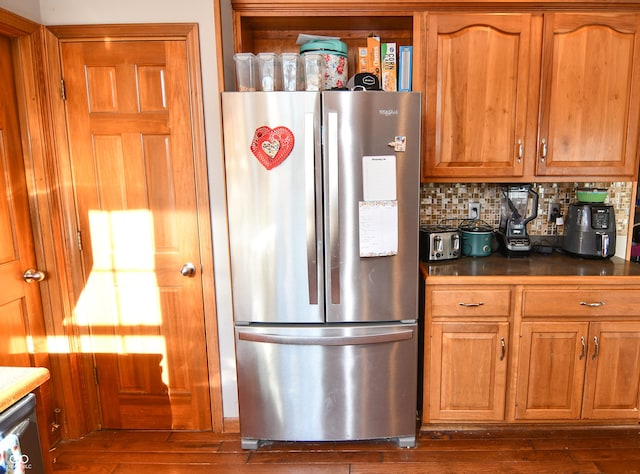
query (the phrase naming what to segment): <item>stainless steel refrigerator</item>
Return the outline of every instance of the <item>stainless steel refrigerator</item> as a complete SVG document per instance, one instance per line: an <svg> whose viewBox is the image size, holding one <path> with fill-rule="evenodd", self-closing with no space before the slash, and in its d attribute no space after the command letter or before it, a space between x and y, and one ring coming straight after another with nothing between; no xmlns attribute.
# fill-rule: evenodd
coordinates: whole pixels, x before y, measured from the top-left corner
<svg viewBox="0 0 640 474"><path fill-rule="evenodd" d="M243 449L253 449L266 440L301 441L326 441L395 438L401 447L414 447L416 430L420 123L420 94L414 93L332 91L328 92L223 92L222 100L228 213L241 436Z"/></svg>

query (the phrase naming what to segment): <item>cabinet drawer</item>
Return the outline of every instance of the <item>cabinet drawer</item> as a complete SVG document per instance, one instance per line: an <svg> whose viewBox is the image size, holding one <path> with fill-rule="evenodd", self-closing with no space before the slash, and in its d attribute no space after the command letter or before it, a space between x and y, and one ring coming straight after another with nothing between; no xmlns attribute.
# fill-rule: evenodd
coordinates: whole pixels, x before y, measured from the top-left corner
<svg viewBox="0 0 640 474"><path fill-rule="evenodd" d="M548 316L578 316L582 317L603 316L638 316L640 307L640 292L633 289L606 289L602 288L590 289L582 289L573 290L553 289L537 289L525 290L523 294L523 308L525 317Z"/></svg>
<svg viewBox="0 0 640 474"><path fill-rule="evenodd" d="M468 289L458 288L450 290L446 289L436 289L431 292L431 300L432 316L436 317L441 316L465 316L469 317L478 316L507 316L510 314L511 298L511 289L503 287L488 287L479 289L475 286L474 289Z"/></svg>

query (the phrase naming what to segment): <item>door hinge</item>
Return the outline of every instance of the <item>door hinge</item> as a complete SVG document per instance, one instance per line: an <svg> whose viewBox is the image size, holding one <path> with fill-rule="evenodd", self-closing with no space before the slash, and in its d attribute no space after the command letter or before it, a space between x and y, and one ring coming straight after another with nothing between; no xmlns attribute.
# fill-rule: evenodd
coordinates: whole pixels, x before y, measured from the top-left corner
<svg viewBox="0 0 640 474"><path fill-rule="evenodd" d="M80 230L78 230L76 234L77 247L79 251L81 251L83 250L82 239L82 235Z"/></svg>
<svg viewBox="0 0 640 474"><path fill-rule="evenodd" d="M67 100L66 92L65 83L64 79L61 79L60 84L60 91L62 101Z"/></svg>
<svg viewBox="0 0 640 474"><path fill-rule="evenodd" d="M94 379L95 385L99 385L98 372L97 366L93 368Z"/></svg>

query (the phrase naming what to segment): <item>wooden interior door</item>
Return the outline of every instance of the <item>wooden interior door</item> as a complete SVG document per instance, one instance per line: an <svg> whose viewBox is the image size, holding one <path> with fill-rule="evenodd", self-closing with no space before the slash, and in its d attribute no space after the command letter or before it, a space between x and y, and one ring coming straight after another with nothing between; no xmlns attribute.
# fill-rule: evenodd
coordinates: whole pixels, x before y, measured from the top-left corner
<svg viewBox="0 0 640 474"><path fill-rule="evenodd" d="M40 295L37 281L32 279L30 284L22 277L27 269L37 270L29 210L28 194L26 185L13 70L12 49L10 39L0 36L0 131L0 178L3 182L0 186L0 325L2 332L0 339L0 366L48 366L44 325Z"/></svg>
<svg viewBox="0 0 640 474"><path fill-rule="evenodd" d="M83 266L83 288L76 305L76 319L87 333L80 349L94 354L103 428L178 429L211 429L211 423L199 241L192 127L186 47L183 41L82 41L61 43L62 69L65 83L68 130L77 214L78 246Z"/></svg>

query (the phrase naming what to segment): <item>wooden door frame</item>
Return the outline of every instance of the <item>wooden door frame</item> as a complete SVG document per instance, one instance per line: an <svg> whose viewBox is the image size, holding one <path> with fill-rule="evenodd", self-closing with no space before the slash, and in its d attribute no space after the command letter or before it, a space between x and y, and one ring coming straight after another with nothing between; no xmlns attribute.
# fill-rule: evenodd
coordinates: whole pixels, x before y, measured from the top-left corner
<svg viewBox="0 0 640 474"><path fill-rule="evenodd" d="M50 372L51 398L45 401L44 406L37 407L39 414L44 416L45 431L50 445L62 438L78 437L89 429L76 408L81 388L77 374L78 369L77 358L68 351L51 349L51 347L63 347L70 330L64 323L64 315L68 314L67 279L62 250L63 235L59 210L59 203L48 122L47 91L45 86L42 42L43 26L0 8L0 34L11 39L12 45L23 159L27 184L31 224L38 268L46 270L47 279L39 284L41 295L45 328L47 334L50 355L48 363ZM43 361L35 360L35 364L43 366ZM54 408L58 414L54 416Z"/></svg>
<svg viewBox="0 0 640 474"><path fill-rule="evenodd" d="M75 439L99 428L100 417L97 404L97 391L94 382L92 361L78 351L80 334L77 326L73 324L74 288L75 283L73 253L75 238L74 207L64 107L60 94L61 69L59 47L61 42L74 40L101 41L107 36L140 40L172 39L186 42L188 57L196 174L199 238L203 267L202 273L209 382L213 431L224 432L213 260L213 251L205 141L199 42L197 24L161 24L46 27L0 8L0 34L12 39L14 53L21 137L38 267L46 269L47 279L40 284L46 330L49 340L52 395L52 407L60 409L58 417L52 421L59 426L52 435L52 439Z"/></svg>
<svg viewBox="0 0 640 474"><path fill-rule="evenodd" d="M71 162L69 152L64 101L59 93L62 76L60 57L60 45L65 42L110 41L121 41L125 40L144 41L171 40L182 41L186 44L192 125L197 207L198 239L201 252L204 308L209 386L213 432L224 430L214 276L212 234L205 139L202 85L200 63L200 49L197 23L177 23L173 24L142 24L55 26L47 27L45 33L46 56L48 81L52 89L50 105L53 128L52 134L58 149L57 166L62 185L63 217L64 225L68 236L76 236L75 208L71 176ZM83 368L80 375L86 397L83 401L91 429L100 429L100 418L97 389L94 380L92 354L79 354ZM81 268L74 238L68 238L65 242L70 271L70 288L72 293L79 296L84 284L81 272L72 270ZM81 337L80 329L76 326L74 335L76 339Z"/></svg>

